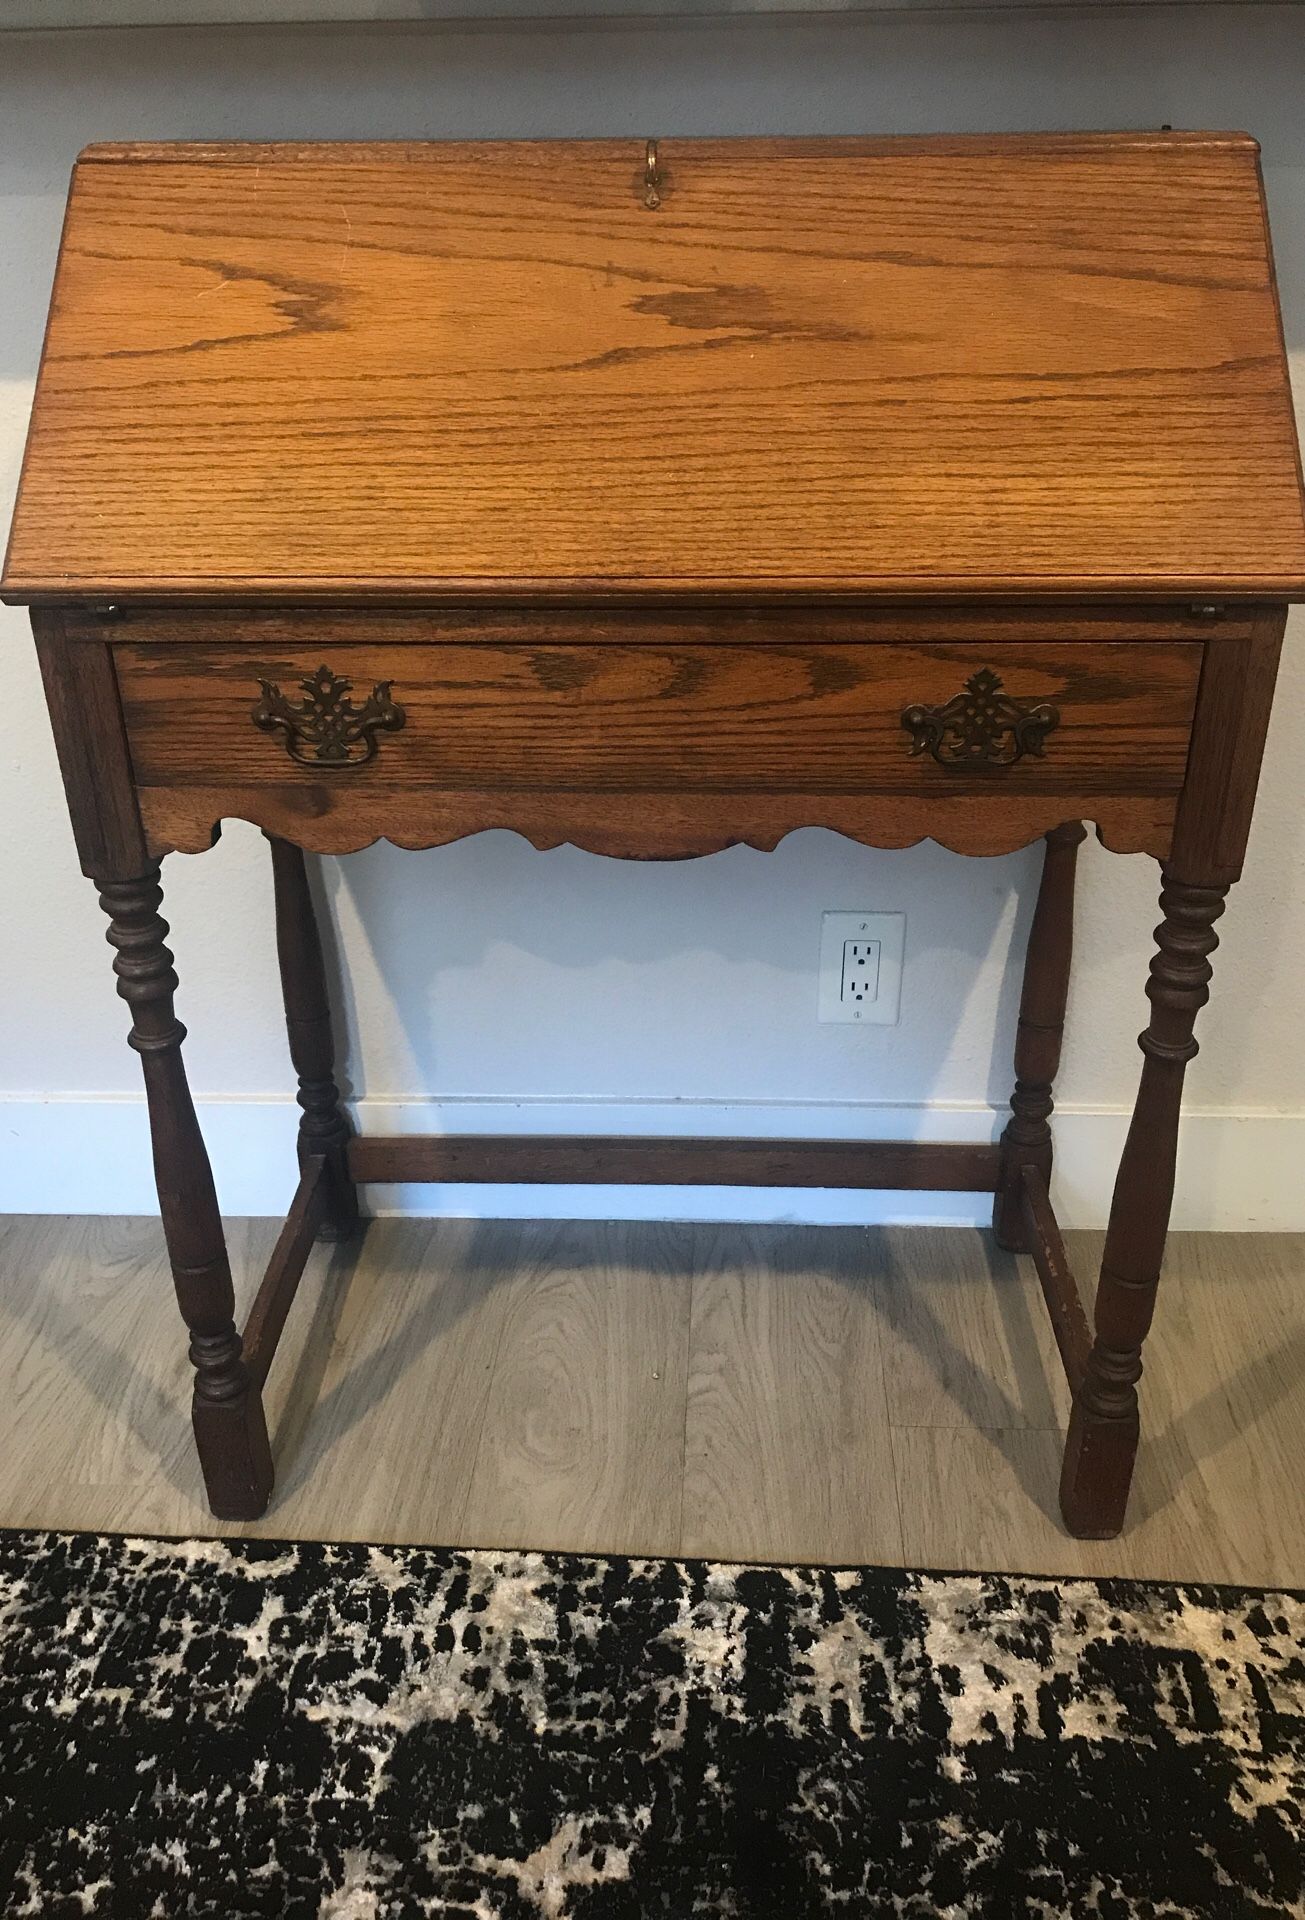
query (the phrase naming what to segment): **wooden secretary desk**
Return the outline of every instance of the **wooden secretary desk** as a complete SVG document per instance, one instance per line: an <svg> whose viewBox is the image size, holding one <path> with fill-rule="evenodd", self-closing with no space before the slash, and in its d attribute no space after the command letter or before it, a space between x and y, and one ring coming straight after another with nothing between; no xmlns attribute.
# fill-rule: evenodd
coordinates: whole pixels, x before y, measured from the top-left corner
<svg viewBox="0 0 1305 1920"><path fill-rule="evenodd" d="M238 1519L263 1512L274 1481L260 1392L312 1239L355 1229L355 1181L562 1181L879 1186L993 1191L997 1239L1035 1260L1074 1397L1061 1491L1067 1526L1089 1538L1120 1529L1138 1437L1137 1388L1170 1211L1181 1088L1225 897L1243 861L1287 602L1305 596L1305 531L1297 450L1254 141L1242 135L1167 133L993 138L98 146L77 162L4 581L4 598L30 606L79 856L100 892L148 1096L162 1216L195 1370L193 1425L213 1512ZM992 1146L694 1139L356 1138L340 1103L304 852L342 854L379 838L423 848L494 826L623 857L682 858L814 824L887 848L930 837L961 854L994 855L1046 838L1025 974L1010 1123ZM242 1334L208 1162L186 1084L158 875L164 853L207 849L228 816L269 835L289 1039L300 1088L300 1185ZM1152 854L1164 870L1140 1091L1119 1174L1091 1329L1049 1203L1052 1091L1068 989L1074 863L1087 820L1111 850Z"/></svg>

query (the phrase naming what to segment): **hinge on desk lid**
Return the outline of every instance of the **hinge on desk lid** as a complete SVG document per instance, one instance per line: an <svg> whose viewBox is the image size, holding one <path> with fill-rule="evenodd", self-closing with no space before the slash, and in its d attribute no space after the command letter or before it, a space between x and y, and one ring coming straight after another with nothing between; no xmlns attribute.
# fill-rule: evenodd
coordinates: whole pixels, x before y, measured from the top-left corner
<svg viewBox="0 0 1305 1920"><path fill-rule="evenodd" d="M644 205L652 211L660 207L664 180L660 165L657 140L649 139L646 144L645 164L642 179Z"/></svg>

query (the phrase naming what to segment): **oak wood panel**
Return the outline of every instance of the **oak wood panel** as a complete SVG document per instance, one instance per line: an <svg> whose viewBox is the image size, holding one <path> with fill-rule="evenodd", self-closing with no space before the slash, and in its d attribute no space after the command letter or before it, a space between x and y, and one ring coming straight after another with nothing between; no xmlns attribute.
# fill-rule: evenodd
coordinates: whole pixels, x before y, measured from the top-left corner
<svg viewBox="0 0 1305 1920"><path fill-rule="evenodd" d="M223 818L245 819L312 852L335 855L356 851L384 838L405 848L428 848L493 828L514 831L541 850L568 844L611 857L661 860L697 857L740 844L771 851L789 832L822 827L879 848L904 848L928 838L958 854L989 856L1019 850L1068 817L1094 820L1099 840L1112 851L1165 857L1171 843L1178 796L984 792L947 795L710 794L468 792L453 794L411 791L397 807L392 794L362 799L326 787L287 784L246 787L169 787L140 789L141 811L153 851L203 852L216 841Z"/></svg>
<svg viewBox="0 0 1305 1920"><path fill-rule="evenodd" d="M1031 144L1054 153L1094 152L1104 144L1162 148L1257 147L1246 132L1181 129L1146 129L1117 133L1070 129L1032 134L1000 135L964 133L891 135L874 137L802 137L784 142L755 139L730 139L729 146L771 148L782 144L807 150L814 157L846 150L962 157L1001 148ZM261 141L95 141L82 150L79 160L132 165L144 161L181 165L204 161L261 167L271 160L311 166L321 161L324 149L344 162L370 163L380 156L411 164L427 156L433 142L288 140ZM625 146L620 141L512 141L512 147L540 147L547 153L562 147ZM641 199L645 188L645 144L637 145L638 170L630 182ZM460 143L492 158L494 141ZM662 142L661 174L668 173L668 150Z"/></svg>
<svg viewBox="0 0 1305 1920"><path fill-rule="evenodd" d="M1201 656L1198 642L1059 647L1048 641L993 648L905 645L652 647L572 646L441 648L427 652L363 645L289 655L194 644L117 647L115 657L136 778L144 786L294 781L359 796L401 795L410 788L684 792L896 792L947 795L962 786L1067 792L1172 792L1182 784ZM998 673L1010 697L1029 704L1054 703L1061 716L1043 755L980 777L911 753L901 714L914 703L945 705L981 666ZM284 743L250 721L264 680L292 699L321 666L350 684L360 703L376 683L389 684L406 717L401 732L380 737L370 763L340 768L296 764Z"/></svg>
<svg viewBox="0 0 1305 1920"><path fill-rule="evenodd" d="M76 170L4 589L11 599L93 593L427 595L452 588L475 594L898 593L1293 596L1305 594L1305 536L1291 408L1254 143L1244 136L1157 134L919 140L665 140L665 186L656 212L642 204L642 141L90 149Z"/></svg>
<svg viewBox="0 0 1305 1920"><path fill-rule="evenodd" d="M1270 606L1198 603L1155 604L849 604L826 599L810 605L723 605L706 602L671 607L629 604L509 606L441 603L430 607L250 604L203 607L131 603L69 604L55 614L65 638L101 644L227 646L277 654L334 645L534 647L575 643L593 646L817 645L858 642L1000 646L1012 642L1111 642L1251 640L1280 609Z"/></svg>
<svg viewBox="0 0 1305 1920"><path fill-rule="evenodd" d="M1286 617L1283 608L1259 610L1250 643L1234 648L1219 643L1206 649L1193 728L1190 777L1184 791L1173 851L1172 872L1177 879L1228 885L1239 879L1248 839L1272 705Z"/></svg>
<svg viewBox="0 0 1305 1920"><path fill-rule="evenodd" d="M73 833L82 871L101 880L127 880L140 874L149 860L133 778L111 651L102 641L75 647L67 645L62 614L58 609L33 609L32 619L36 649Z"/></svg>
<svg viewBox="0 0 1305 1920"><path fill-rule="evenodd" d="M975 645L728 645L708 646L326 646L295 656L215 643L124 643L115 650L143 816L154 845L202 851L225 816L240 816L313 851L349 851L383 836L405 846L432 845L492 827L511 827L542 847L567 842L627 857L688 857L742 841L768 847L796 828L821 824L884 847L931 837L962 852L995 853L1021 846L1068 818L1092 818L1111 847L1166 853L1183 773L1202 645L1199 641ZM1055 701L1063 718L1044 755L981 778L911 755L900 715L908 704L947 702L981 664L1000 671L1011 694L1031 702ZM295 698L297 682L323 665L351 682L360 701L375 682L389 681L406 717L402 731L382 735L370 764L334 769L300 765L250 718L263 678Z"/></svg>
<svg viewBox="0 0 1305 1920"><path fill-rule="evenodd" d="M358 1136L351 1140L346 1161L353 1179L362 1182L417 1182L585 1183L905 1189L954 1191L993 1191L999 1169L996 1145L969 1143L678 1138L665 1139L612 1136Z"/></svg>

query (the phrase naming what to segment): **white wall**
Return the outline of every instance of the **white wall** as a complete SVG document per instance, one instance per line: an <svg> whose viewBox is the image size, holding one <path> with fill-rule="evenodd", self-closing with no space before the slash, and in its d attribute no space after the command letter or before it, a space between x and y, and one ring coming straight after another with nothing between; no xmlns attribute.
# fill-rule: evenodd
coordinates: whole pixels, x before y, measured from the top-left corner
<svg viewBox="0 0 1305 1920"><path fill-rule="evenodd" d="M1006 1096L1017 989L1006 956L1027 925L1036 856L965 862L931 847L882 854L809 831L766 856L744 848L677 866L614 863L568 849L541 855L506 833L415 856L382 846L324 867L348 969L349 1086L370 1126L989 1137ZM925 19L867 17L393 29L227 29L7 36L0 44L0 516L15 486L69 166L87 140L145 137L325 137L921 131L1155 125L1247 127L1262 140L1289 341L1305 388L1305 13L1244 5ZM153 1206L138 1085L92 891L76 866L24 614L8 610L0 625L0 1209L135 1210ZM1177 1224L1305 1226L1305 1132L1301 766L1305 766L1305 624L1288 646L1248 871L1228 911L1185 1136ZM262 839L235 824L213 854L165 867L192 1072L228 1212L279 1211L291 1180L290 1120ZM1073 1224L1100 1221L1135 1076L1157 882L1153 862L1106 855L1093 843L1084 858L1078 965L1062 1086L1061 1208ZM834 1195L425 1189L399 1199L427 1209L814 1218L981 1217L981 1201ZM904 909L908 919L903 1018L897 1030L817 1026L814 969L822 908Z"/></svg>

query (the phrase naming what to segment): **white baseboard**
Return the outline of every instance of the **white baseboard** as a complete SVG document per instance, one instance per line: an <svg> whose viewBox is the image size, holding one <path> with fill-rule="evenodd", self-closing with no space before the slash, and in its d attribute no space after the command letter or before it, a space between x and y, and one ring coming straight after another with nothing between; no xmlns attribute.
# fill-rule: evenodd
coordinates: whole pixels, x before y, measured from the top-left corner
<svg viewBox="0 0 1305 1920"><path fill-rule="evenodd" d="M356 1110L363 1129L380 1134L420 1131L992 1140L1004 1119L988 1107L797 1103L454 1099L432 1103L366 1100ZM820 1224L985 1223L990 1210L984 1196L827 1190L461 1185L374 1188L367 1197L370 1212L453 1216L771 1221ZM132 1096L0 1096L0 1213L148 1213L156 1211L144 1100ZM1173 1226L1193 1230L1305 1230L1305 1113L1192 1112L1183 1119ZM281 1214L293 1189L295 1106L280 1098L214 1098L197 1101L224 1211L231 1216ZM1100 1227L1104 1222L1128 1118L1124 1111L1069 1108L1058 1111L1055 1200L1064 1227Z"/></svg>

